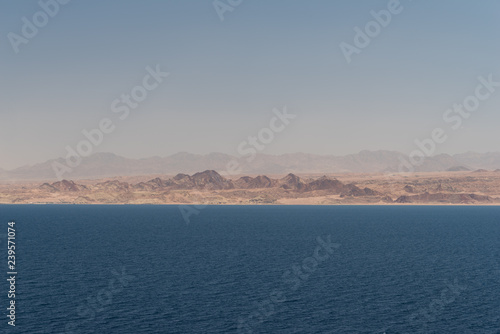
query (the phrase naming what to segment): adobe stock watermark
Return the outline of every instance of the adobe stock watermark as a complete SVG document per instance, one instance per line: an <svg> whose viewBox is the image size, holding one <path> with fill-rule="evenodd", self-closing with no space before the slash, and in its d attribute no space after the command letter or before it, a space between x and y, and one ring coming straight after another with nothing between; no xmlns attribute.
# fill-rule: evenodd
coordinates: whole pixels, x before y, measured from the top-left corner
<svg viewBox="0 0 500 334"><path fill-rule="evenodd" d="M76 311L79 317L83 318L81 321L68 323L65 327L65 334L77 334L83 331L76 329L87 323L95 320L97 314L104 311L113 301L114 296L121 292L125 287L129 286L130 281L134 280L137 277L125 273L125 268L121 267L121 273L113 269L111 271L113 278L109 279L107 286L92 294L86 298L86 301L77 307Z"/></svg>
<svg viewBox="0 0 500 334"><path fill-rule="evenodd" d="M268 127L265 127L258 131L256 135L249 135L246 140L242 141L237 147L237 151L241 158L245 158L246 163L252 162L255 158L258 152L262 151L275 140L275 135L282 132L291 122L297 115L288 113L286 105L284 106L282 112L275 107L272 111L274 115L270 120ZM196 205L179 205L179 209L186 224L190 224L190 217L193 215L197 215L207 206L204 204L200 204ZM240 174L243 170L241 160L233 159L225 165L225 170L221 172L221 176L228 176ZM201 196L196 196L202 200L204 195L200 192L196 192Z"/></svg>
<svg viewBox="0 0 500 334"><path fill-rule="evenodd" d="M111 134L116 128L115 123L109 118L102 118L99 122L97 127L91 130L83 129L82 133L85 138L78 142L74 148L68 145L65 148L67 154L65 158L65 164L55 161L52 164L52 168L57 178L61 181L64 174L70 172L81 164L83 157L89 157L93 152L94 148L100 146L103 142L105 135ZM161 71L160 65L156 65L155 69L149 66L146 67L147 74L143 77L141 85L134 86L129 93L124 93L118 98L112 101L110 108L113 113L122 121L128 118L131 110L138 108L140 104L148 97L148 94L158 88L159 86L170 73Z"/></svg>
<svg viewBox="0 0 500 334"><path fill-rule="evenodd" d="M467 286L462 286L458 284L457 279L455 279L453 283L445 282L446 286L441 292L439 298L433 299L426 308L422 308L417 311L413 313L409 316L409 321L412 326L417 326L422 328L425 333L429 332L426 329L428 323L436 320L438 315L443 311L444 307L451 303L453 303L460 294L467 289Z"/></svg>
<svg viewBox="0 0 500 334"><path fill-rule="evenodd" d="M229 12L231 12L243 2L243 0L214 0L212 4L216 12L219 17L220 21L224 21L224 13Z"/></svg>
<svg viewBox="0 0 500 334"><path fill-rule="evenodd" d="M455 103L449 108L444 111L442 117L443 121L448 124L453 132L460 129L464 120L469 118L473 113L479 109L481 103L492 97L500 85L500 81L494 81L493 74L477 77L478 83L474 90L474 93L465 97L461 103ZM421 140L416 138L413 143L418 147L409 154L408 159L399 156L399 163L397 167L397 172L384 171L384 178L390 182L386 186L388 191L393 191L398 184L390 181L407 173L416 173L415 168L424 164L426 158L430 157L435 153L438 146L448 140L450 130L446 131L443 127L436 127L430 132L430 136Z"/></svg>
<svg viewBox="0 0 500 334"><path fill-rule="evenodd" d="M25 16L21 18L22 24L20 34L9 32L7 36L13 50L17 55L20 51L20 47L22 44L26 45L31 40L36 37L41 29L47 25L51 19L55 17L59 12L62 5L68 4L71 0L40 0L38 4L42 10L35 12L30 19Z"/></svg>
<svg viewBox="0 0 500 334"><path fill-rule="evenodd" d="M480 75L477 79L479 83L476 87L473 94L468 96L463 99L462 103L454 103L452 107L446 110L443 114L442 118L444 122L450 124L452 130L458 130L462 125L464 119L468 119L480 106L482 101L489 99L496 91L496 87L500 87L500 81L493 81L493 74L489 74L486 78ZM416 167L422 165L427 157L432 156L436 150L437 144L442 144L449 138L445 130L440 127L436 127L431 132L429 137L422 140L415 139L414 143L418 148L410 153L408 160L400 158L400 163L397 170L401 173L409 172L413 173Z"/></svg>
<svg viewBox="0 0 500 334"><path fill-rule="evenodd" d="M360 54L362 50L369 46L373 39L379 36L383 28L386 28L391 22L394 16L400 14L404 9L399 0L389 0L387 4L387 9L383 9L379 11L369 11L374 20L371 20L366 23L363 30L356 25L353 29L355 33L352 44L342 41L339 45L343 55L349 65L352 60L352 56L355 54Z"/></svg>
<svg viewBox="0 0 500 334"><path fill-rule="evenodd" d="M313 252L312 256L305 258L301 264L293 264L290 270L286 270L282 276L282 284L285 285L282 289L275 289L269 293L269 298L259 303L254 303L255 310L245 317L240 317L237 321L237 332L249 334L254 332L255 328L276 312L276 307L281 304L287 301L286 294L297 290L302 286L304 282L308 280L311 274L317 270L319 264L329 259L334 252L334 250L339 248L340 244L336 243L332 243L330 234L324 241L319 235L316 239L317 245Z"/></svg>
<svg viewBox="0 0 500 334"><path fill-rule="evenodd" d="M247 164L248 163L252 162L255 158L258 152L262 152L267 146L273 142L277 133L281 133L297 115L289 114L285 105L282 112L275 108L271 111L276 115L270 119L268 128L267 126L259 130L256 135L252 136L253 135L248 136L246 140L242 141L236 148L240 158L245 158ZM226 164L225 169L221 174L224 175L233 175L240 174L243 170L241 163L237 159L233 159Z"/></svg>

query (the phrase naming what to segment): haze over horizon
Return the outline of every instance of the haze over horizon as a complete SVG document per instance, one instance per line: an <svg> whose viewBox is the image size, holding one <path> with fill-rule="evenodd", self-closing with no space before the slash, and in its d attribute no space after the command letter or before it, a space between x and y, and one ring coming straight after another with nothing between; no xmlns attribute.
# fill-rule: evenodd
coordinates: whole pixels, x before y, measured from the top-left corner
<svg viewBox="0 0 500 334"><path fill-rule="evenodd" d="M474 93L481 77L500 81L500 45L495 42L500 25L498 18L500 3L492 0L476 3L446 0L438 3L400 0L401 11L348 63L339 46L342 42L354 45L355 29L374 19L372 13L387 9L389 1L333 2L322 0L308 2L290 1L286 2L244 1L221 20L211 2L145 2L92 0L61 5L57 14L15 53L8 37L9 33L21 34L23 16L32 21L33 14L41 10L38 1L4 2L0 5L0 27L3 38L0 51L3 79L0 86L3 95L0 128L0 169L11 169L66 156L65 146L75 147L84 137L81 131L97 128L103 118L111 118L117 127L92 152L110 152L129 158L165 157L180 152L199 154L219 152L237 156L239 144L269 126L275 108L297 115L260 153L273 155L298 152L341 156L367 150L388 150L409 153L416 149L414 141L429 138L435 127L444 129L449 139L436 146L435 153L496 152L500 136L498 132L500 89L492 93L456 130L442 119L445 111ZM113 101L142 83L144 76L157 66L169 75L121 122L111 108Z"/></svg>
<svg viewBox="0 0 500 334"><path fill-rule="evenodd" d="M212 155L217 155L222 154L231 157L245 159L245 156L240 156L237 154L233 154L221 152L195 153L184 151L180 151L172 154L164 155L157 155L141 157L137 158L119 154L112 152L96 152L91 155L93 157L111 155L122 158L134 160L138 160L160 158L165 158L185 154L206 157ZM374 153L379 152L405 153L393 150L381 150L363 150L356 152L343 155L329 154L319 154L304 152L292 152L273 154L269 154L265 152L259 152L258 155L277 157L285 155L298 155L303 154L321 157L342 157L359 155L364 152ZM459 155L476 154L486 154L491 153L496 155L500 155L500 150L495 151L487 151L483 152L475 151L467 151L450 154L445 152L438 153L428 157L430 158L442 155L443 154L453 157L455 154ZM34 164L27 164L8 169L6 168L0 168L7 171L15 170L18 168L23 168L35 166L60 159L64 159L64 156L50 158L42 161L35 162ZM456 163L458 167L461 163Z"/></svg>

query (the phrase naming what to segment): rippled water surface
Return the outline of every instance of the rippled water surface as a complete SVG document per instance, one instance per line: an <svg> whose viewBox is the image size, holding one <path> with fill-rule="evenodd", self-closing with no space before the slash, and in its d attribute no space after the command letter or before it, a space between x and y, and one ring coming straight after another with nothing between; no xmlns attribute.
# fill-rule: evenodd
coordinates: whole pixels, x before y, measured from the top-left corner
<svg viewBox="0 0 500 334"><path fill-rule="evenodd" d="M500 207L383 206L210 206L193 215L189 224L184 221L177 206L48 206L0 206L2 246L6 268L6 236L8 219L16 220L17 266L18 276L16 296L17 313L16 328L8 330L6 313L8 284L4 279L1 297L3 313L0 329L10 333L318 333L500 333Z"/></svg>

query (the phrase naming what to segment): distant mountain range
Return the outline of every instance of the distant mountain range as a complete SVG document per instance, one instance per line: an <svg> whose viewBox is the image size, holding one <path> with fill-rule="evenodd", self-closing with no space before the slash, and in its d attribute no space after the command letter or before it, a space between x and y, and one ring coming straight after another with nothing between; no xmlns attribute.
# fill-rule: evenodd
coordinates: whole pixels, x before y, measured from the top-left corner
<svg viewBox="0 0 500 334"><path fill-rule="evenodd" d="M247 157L236 157L221 153L212 153L205 155L201 155L186 153L179 153L165 157L154 157L142 159L129 159L110 153L97 153L83 159L80 165L64 175L64 179L93 179L118 176L147 175L157 174L172 175L179 173L192 173L202 170L214 170L224 175L229 162L234 161L241 167L240 174L251 175L268 174L286 174L290 173L305 174L319 173L323 174L334 173L358 173L397 172L402 159L408 159L408 155L393 151L364 151L346 156L319 155L300 153L277 155L258 154L250 163ZM482 153L469 152L455 155L442 154L426 158L423 164L415 168L416 172L454 171L484 169L489 170L500 169L500 152ZM0 169L0 180L7 181L53 180L57 178L52 166L55 161L64 164L65 160L61 158L30 166L25 166L8 171Z"/></svg>

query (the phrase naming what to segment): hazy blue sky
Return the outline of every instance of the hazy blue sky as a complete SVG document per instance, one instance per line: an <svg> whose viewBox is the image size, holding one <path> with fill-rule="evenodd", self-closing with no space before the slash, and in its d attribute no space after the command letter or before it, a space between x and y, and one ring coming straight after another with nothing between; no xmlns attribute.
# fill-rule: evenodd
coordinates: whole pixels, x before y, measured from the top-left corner
<svg viewBox="0 0 500 334"><path fill-rule="evenodd" d="M15 53L7 36L11 32L21 35L22 17L32 18L41 8L37 1L0 1L0 92L0 168L12 168L63 156L67 145L74 146L83 138L81 130L95 128L103 117L118 120L110 108L111 102L142 82L147 66L159 65L171 75L136 108L125 121L116 121L116 128L94 152L111 152L128 157L166 156L181 151L196 153L222 152L236 155L238 144L270 123L273 108L286 107L298 117L265 148L265 153L276 154L296 152L343 155L366 149L390 149L408 153L415 148L414 139L428 137L434 127L443 127L450 136L437 152L456 153L472 150L482 152L499 150L500 89L480 106L459 130L454 131L443 120L443 111L474 93L478 76L491 74L500 82L500 1L401 1L402 10L348 65L338 45L342 42L353 44L355 26L363 27L373 19L369 11L386 9L388 1L245 0L220 20L211 1L125 1L75 0L59 7L59 12Z"/></svg>

